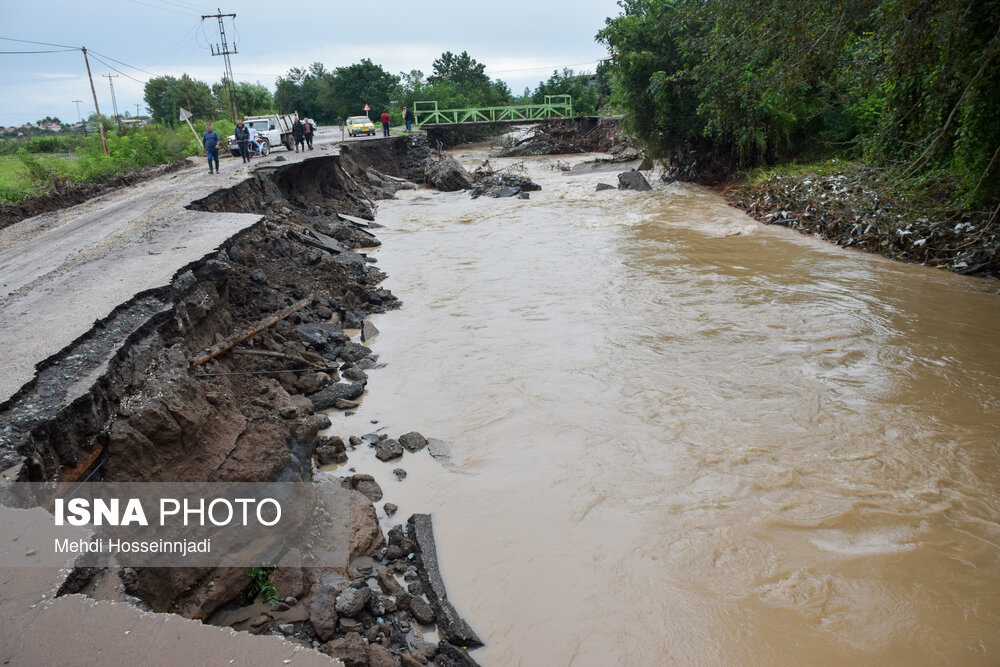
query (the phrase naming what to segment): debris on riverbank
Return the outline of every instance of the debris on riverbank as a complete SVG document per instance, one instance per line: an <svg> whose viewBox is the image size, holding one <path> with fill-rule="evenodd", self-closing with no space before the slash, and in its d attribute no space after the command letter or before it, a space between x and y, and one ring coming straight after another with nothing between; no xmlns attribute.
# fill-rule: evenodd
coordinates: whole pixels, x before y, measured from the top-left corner
<svg viewBox="0 0 1000 667"><path fill-rule="evenodd" d="M351 491L359 509L364 508L365 519L351 528L362 537L352 541L352 561L346 569L278 568L269 574L273 590L270 605L258 598L247 604L231 604L213 614L206 622L256 634L277 633L341 660L348 665L460 665L474 667L478 664L466 651L484 644L449 601L437 556L430 514L413 514L404 525L396 525L383 534L371 506L383 499L383 491L372 475L352 472L348 474L340 479L343 486ZM441 461L441 441L426 438L418 432L408 432L394 439L381 432L349 437L347 445L341 437L331 436L316 451L316 463L323 466L327 453L336 452L340 465L347 462L347 453L363 446L376 450L376 458L396 467L403 455L414 455L426 449L427 454ZM393 472L398 480L406 479L406 471L397 467ZM385 503L386 517L395 513L395 505ZM339 474L335 469L318 474Z"/></svg>
<svg viewBox="0 0 1000 667"><path fill-rule="evenodd" d="M472 186L468 172L452 156L440 154L429 164L425 172L425 179L428 184L442 191L448 192L468 189Z"/></svg>
<svg viewBox="0 0 1000 667"><path fill-rule="evenodd" d="M933 206L921 206L886 187L877 174L861 166L845 163L842 167L821 172L776 173L761 181L747 181L724 187L721 192L731 203L765 224L778 224L819 236L843 247L855 247L903 261L915 262L964 274L1000 277L1000 233L997 228L997 211L948 212Z"/></svg>
<svg viewBox="0 0 1000 667"><path fill-rule="evenodd" d="M517 163L506 167L498 171L494 170L487 160L473 171L471 180L473 185L471 195L473 199L483 196L495 198L501 198L517 196L525 200L529 197L529 192L542 190L540 186L523 174L524 168L523 163Z"/></svg>
<svg viewBox="0 0 1000 667"><path fill-rule="evenodd" d="M609 153L619 160L625 161L637 158L640 152L636 141L622 134L622 121L621 117L604 116L600 117L588 117L572 120L552 120L532 126L522 138L512 140L508 145L501 147L499 155L503 157L512 157L582 153Z"/></svg>

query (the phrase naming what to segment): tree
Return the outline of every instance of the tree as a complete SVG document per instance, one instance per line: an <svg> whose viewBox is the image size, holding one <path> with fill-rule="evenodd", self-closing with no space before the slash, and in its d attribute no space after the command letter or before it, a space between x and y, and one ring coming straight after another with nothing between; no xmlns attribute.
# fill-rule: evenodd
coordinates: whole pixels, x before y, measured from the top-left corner
<svg viewBox="0 0 1000 667"><path fill-rule="evenodd" d="M185 74L179 79L166 75L151 78L144 86L144 99L155 122L172 126L179 121L179 108L184 107L193 113L196 118L209 119L217 116L215 99L208 84L194 79Z"/></svg>
<svg viewBox="0 0 1000 667"><path fill-rule="evenodd" d="M665 156L693 147L744 166L772 162L819 150L849 152L894 170L898 181L939 186L941 169L958 178L954 191L966 206L1000 197L1000 32L1000 0L849 0L621 0L622 15L609 21L597 37L610 47L615 95L626 111L629 125L654 155Z"/></svg>
<svg viewBox="0 0 1000 667"><path fill-rule="evenodd" d="M554 71L548 80L539 84L531 97L533 103L539 104L544 102L545 96L554 95L571 95L574 113L589 115L595 114L601 103L600 88L601 84L597 76L589 73L575 73L572 69L564 68L562 72Z"/></svg>
<svg viewBox="0 0 1000 667"><path fill-rule="evenodd" d="M506 104L512 101L513 97L506 83L498 79L492 82L485 72L486 66L473 58L464 50L459 56L447 51L433 62L434 75L428 77L429 88L434 89L428 99L453 100L448 106L496 106Z"/></svg>
<svg viewBox="0 0 1000 667"><path fill-rule="evenodd" d="M384 109L388 110L394 93L398 91L399 79L368 59L364 59L358 63L336 69L330 85L328 101L336 116L345 118L349 116L362 114L364 105L368 104L376 115Z"/></svg>
<svg viewBox="0 0 1000 667"><path fill-rule="evenodd" d="M270 91L259 83L238 82L233 85L240 115L256 115L274 112L274 100ZM225 80L212 84L212 92L217 108L226 108L228 104L227 92L225 88Z"/></svg>

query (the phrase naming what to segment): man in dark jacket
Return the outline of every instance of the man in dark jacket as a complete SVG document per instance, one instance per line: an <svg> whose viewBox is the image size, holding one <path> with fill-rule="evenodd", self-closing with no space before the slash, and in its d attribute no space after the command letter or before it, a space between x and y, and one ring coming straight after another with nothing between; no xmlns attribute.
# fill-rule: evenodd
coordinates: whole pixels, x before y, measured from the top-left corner
<svg viewBox="0 0 1000 667"><path fill-rule="evenodd" d="M413 111L407 107L403 107L404 115L404 119L406 127L406 132L412 132L412 124L415 119Z"/></svg>
<svg viewBox="0 0 1000 667"><path fill-rule="evenodd" d="M209 168L209 173L213 174L213 160L216 173L219 171L219 164L218 147L221 140L217 132L213 130L210 123L206 125L206 131L204 132L202 141L204 150L208 160Z"/></svg>
<svg viewBox="0 0 1000 667"><path fill-rule="evenodd" d="M305 150L304 141L304 125L297 117L292 127L292 132L295 143L295 152L299 152L299 147L302 146L302 149Z"/></svg>
<svg viewBox="0 0 1000 667"><path fill-rule="evenodd" d="M249 142L249 132L248 128L244 126L243 119L239 118L234 133L239 151L244 163L248 163L250 159L248 146Z"/></svg>
<svg viewBox="0 0 1000 667"><path fill-rule="evenodd" d="M308 146L309 150L313 150L313 138L315 130L315 127L312 122L308 119L306 119L303 124L304 126L304 135L306 143Z"/></svg>

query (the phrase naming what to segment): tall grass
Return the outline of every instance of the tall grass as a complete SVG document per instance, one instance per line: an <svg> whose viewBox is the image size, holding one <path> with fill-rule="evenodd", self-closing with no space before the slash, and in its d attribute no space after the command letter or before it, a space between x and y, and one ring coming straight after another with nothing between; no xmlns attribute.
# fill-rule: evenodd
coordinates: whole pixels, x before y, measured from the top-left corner
<svg viewBox="0 0 1000 667"><path fill-rule="evenodd" d="M15 202L47 192L70 183L98 183L116 178L126 173L139 171L145 167L173 163L202 152L201 144L187 126L172 128L155 125L128 131L125 135L108 134L109 155L105 155L100 135L95 135L79 140L69 160L40 159L37 153L49 152L51 148L66 147L61 137L43 137L29 141L15 152L20 167L14 176L0 181L0 201ZM215 122L213 126L223 139L232 131L232 125L224 120ZM195 127L199 133L204 130L204 123Z"/></svg>

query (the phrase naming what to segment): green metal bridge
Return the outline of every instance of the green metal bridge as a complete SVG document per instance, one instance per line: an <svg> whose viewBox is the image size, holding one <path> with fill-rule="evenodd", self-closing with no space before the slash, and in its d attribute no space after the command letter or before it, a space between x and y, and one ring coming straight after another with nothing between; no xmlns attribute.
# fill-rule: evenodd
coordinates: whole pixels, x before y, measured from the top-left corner
<svg viewBox="0 0 1000 667"><path fill-rule="evenodd" d="M414 103L415 124L419 127L464 124L508 122L533 122L554 118L569 118L573 117L571 95L550 95L545 97L543 104L524 104L508 106L452 109L439 110L437 101L419 101Z"/></svg>

